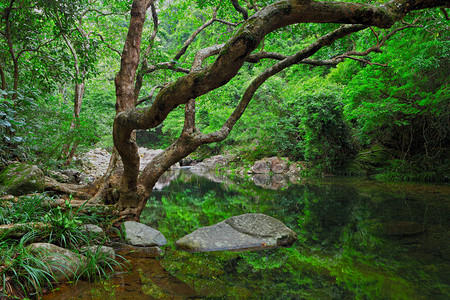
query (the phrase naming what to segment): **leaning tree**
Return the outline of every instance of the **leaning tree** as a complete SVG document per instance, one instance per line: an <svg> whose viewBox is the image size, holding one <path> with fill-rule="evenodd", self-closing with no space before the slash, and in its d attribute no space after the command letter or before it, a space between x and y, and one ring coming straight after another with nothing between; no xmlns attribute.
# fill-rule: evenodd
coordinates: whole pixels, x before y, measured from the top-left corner
<svg viewBox="0 0 450 300"><path fill-rule="evenodd" d="M448 7L448 0L395 0L379 5L346 2L295 0L282 0L261 8L249 5L246 9L239 5L238 0L231 0L232 5L243 21L237 24L218 19L215 10L212 19L207 21L193 33L170 62L154 64L149 63L150 51L158 29L158 18L154 0L134 0L131 9L128 31L121 57L120 69L115 78L116 94L116 115L113 129L114 151L108 171L94 186L95 194L89 202L107 201L115 204L121 215L138 219L155 184L160 176L174 164L196 150L200 145L224 140L242 115L256 91L267 79L292 65L302 63L316 65L335 65L348 58L364 61L364 57L372 52L377 52L392 35L401 30L416 25L410 24L394 27L404 16L413 11L441 6ZM255 63L263 59L272 59L276 61L250 82L235 109L219 130L205 135L197 128L195 118L195 103L197 98L226 84L236 75L245 62ZM181 105L185 105L184 126L178 139L156 157L140 173L138 149L135 139L135 130L155 128L165 120L169 113ZM343 25L316 39L313 43L292 55L260 51L255 51L266 36L275 30L299 23L335 23ZM376 45L362 52L350 51L326 60L316 60L310 58L322 48L330 45L337 40L372 26L392 30L383 37L377 36ZM194 38L205 28L215 22L220 22L238 28L234 34L226 43L211 45L198 51L188 70L177 66L176 61L184 54ZM156 88L161 88L151 105L147 107L140 107L144 99L139 99L145 76L150 76L157 69L170 69L187 74L173 82ZM154 24L149 45L146 49L141 49L144 25L147 13L151 14ZM208 65L204 65L204 60L215 55L214 61Z"/></svg>

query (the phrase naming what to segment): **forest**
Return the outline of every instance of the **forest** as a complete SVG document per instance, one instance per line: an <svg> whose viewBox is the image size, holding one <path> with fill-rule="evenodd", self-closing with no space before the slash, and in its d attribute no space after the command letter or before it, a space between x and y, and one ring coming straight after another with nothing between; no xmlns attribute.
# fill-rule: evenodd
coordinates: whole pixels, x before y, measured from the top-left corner
<svg viewBox="0 0 450 300"><path fill-rule="evenodd" d="M232 161L218 172L247 174L252 163L267 157L277 157L302 166L297 175L303 178L362 177L381 182L428 182L448 184L450 171L450 36L449 3L445 0L372 0L368 1L252 0L133 0L122 1L100 0L1 0L0 8L0 172L17 162L35 165L48 177L59 171L79 168L80 157L91 150L100 148L112 154L106 172L92 182L76 185L46 179L45 190L87 201L81 206L107 204L113 214L124 220L138 220L151 201L155 184L171 166L187 158L191 161L200 161L216 155L228 155ZM139 147L162 150L140 170ZM0 215L0 224L18 223L20 219L8 221ZM66 209L74 209L70 203L62 201ZM15 287L9 293L21 298ZM6 289L6 274L0 286ZM0 274L5 274L0 261Z"/></svg>

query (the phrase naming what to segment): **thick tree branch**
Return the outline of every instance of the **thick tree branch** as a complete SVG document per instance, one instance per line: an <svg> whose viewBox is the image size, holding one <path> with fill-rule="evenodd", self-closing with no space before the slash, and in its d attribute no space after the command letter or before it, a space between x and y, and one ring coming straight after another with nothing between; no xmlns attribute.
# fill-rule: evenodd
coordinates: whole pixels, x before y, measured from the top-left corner
<svg viewBox="0 0 450 300"><path fill-rule="evenodd" d="M239 104L224 124L221 129L215 132L207 134L200 134L195 137L196 141L202 144L215 142L219 142L225 139L244 112L257 89L269 78L283 70L306 59L314 54L323 47L330 45L336 40L350 34L368 28L364 25L344 25L334 31L325 35L306 48L291 56L289 56L267 69L254 79L244 93Z"/></svg>
<svg viewBox="0 0 450 300"><path fill-rule="evenodd" d="M200 144L221 140L226 136L242 114L256 90L265 80L289 66L310 57L322 47L331 43L338 38L370 26L389 28L409 11L446 4L449 0L395 0L379 6L361 3L349 3L330 1L282 0L267 6L250 17L226 44L222 49L213 64L207 67L195 69L160 91L151 106L146 108L134 108L133 93L133 85L139 60L140 38L142 34L142 24L145 17L145 11L153 0L134 0L133 4L129 29L122 57L121 68L116 78L117 115L114 121L114 144L119 152L124 164L124 171L120 185L121 189L118 207L125 213L139 213L146 202L135 199L146 199L158 177L174 163L194 151ZM162 153L154 158L149 166L144 169L138 181L139 158L136 145L131 139L133 130L153 128L161 124L170 112L180 105L191 103L190 101L227 83L235 76L249 56L258 46L267 34L277 29L297 23L328 23L355 24L342 26L336 31L326 35L304 50L277 63L258 76L247 89L238 106L219 132L204 135L195 130L184 131L179 139ZM193 116L190 111L188 117ZM187 128L194 128L188 124Z"/></svg>
<svg viewBox="0 0 450 300"><path fill-rule="evenodd" d="M128 109L134 108L135 104L133 95L134 91L134 84L136 72L139 63L141 42L142 33L147 10L154 0L144 0L142 1L133 1L132 5L130 23L128 32L121 58L121 67L115 79L116 91L116 112L119 113ZM114 144L124 163L124 176L122 176L122 186L125 190L124 192L130 191L135 191L139 169L139 159L136 143L130 139L134 128L117 124L113 129L113 136Z"/></svg>
<svg viewBox="0 0 450 300"><path fill-rule="evenodd" d="M432 0L403 0L393 1L381 6L357 3L301 1L297 2L285 0L270 5L258 11L244 23L240 30L230 40L222 50L216 60L212 65L181 78L171 85L161 90L150 108L138 108L123 113L117 116L118 121L125 127L140 129L152 128L158 126L174 108L223 85L233 78L252 51L257 47L264 36L277 29L291 24L307 22L326 23L351 23L372 25L388 29L408 11L424 7ZM442 0L434 0L434 6L446 3ZM400 11L395 4L397 1L404 9ZM403 7L404 2L409 2L409 6Z"/></svg>

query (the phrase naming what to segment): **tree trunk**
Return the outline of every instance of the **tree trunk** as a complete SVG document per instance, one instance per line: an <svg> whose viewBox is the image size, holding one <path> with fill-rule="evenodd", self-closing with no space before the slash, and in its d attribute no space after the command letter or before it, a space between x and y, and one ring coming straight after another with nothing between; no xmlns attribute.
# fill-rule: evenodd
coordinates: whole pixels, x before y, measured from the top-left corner
<svg viewBox="0 0 450 300"><path fill-rule="evenodd" d="M85 81L84 74L81 83L76 82L75 87L74 107L72 121L71 119L70 131L73 131L79 127L79 117L81 109L82 102L85 90ZM78 146L78 142L76 138L72 145L70 152L69 151L70 146L70 142L64 146L63 155L67 157L64 165L69 165L75 154L76 150Z"/></svg>
<svg viewBox="0 0 450 300"><path fill-rule="evenodd" d="M1 88L2 90L6 90L7 88L6 79L1 63L0 64L0 74L1 84Z"/></svg>

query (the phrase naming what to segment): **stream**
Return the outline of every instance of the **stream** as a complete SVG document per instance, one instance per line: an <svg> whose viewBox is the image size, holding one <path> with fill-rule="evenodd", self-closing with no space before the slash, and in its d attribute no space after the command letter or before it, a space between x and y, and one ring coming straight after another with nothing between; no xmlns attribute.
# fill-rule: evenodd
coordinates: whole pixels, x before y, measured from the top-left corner
<svg viewBox="0 0 450 300"><path fill-rule="evenodd" d="M450 299L450 184L385 183L359 178L328 177L323 179L298 181L283 177L249 178L228 178L214 174L197 175L188 170L177 170L165 174L156 187L141 217L141 222L160 230L168 240L164 257L156 259L129 258L132 269L120 271L110 279L92 283L80 281L76 284L61 285L41 299L276 299ZM297 233L300 239L292 247L250 252L228 252L188 253L175 248L174 241L199 228L214 224L232 216L250 212L267 214L280 220Z"/></svg>

